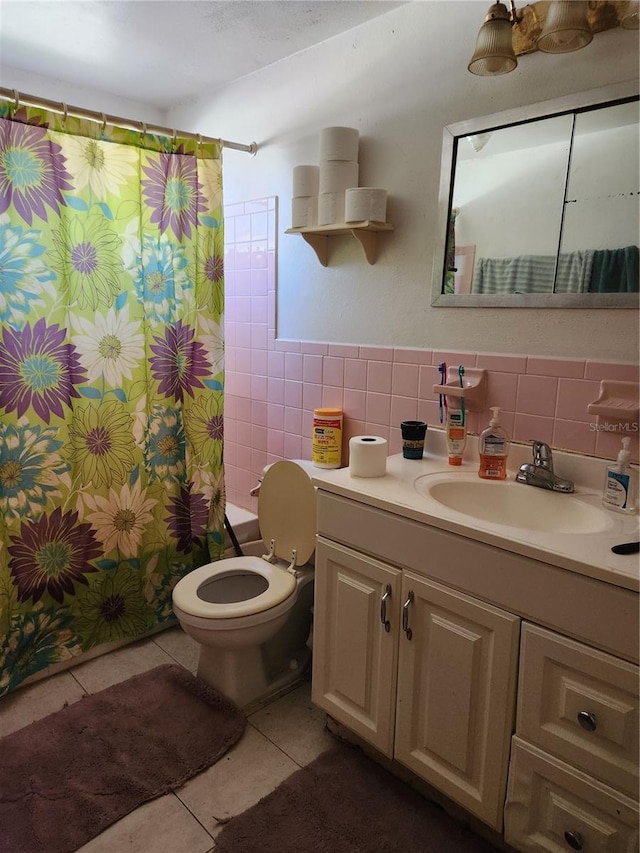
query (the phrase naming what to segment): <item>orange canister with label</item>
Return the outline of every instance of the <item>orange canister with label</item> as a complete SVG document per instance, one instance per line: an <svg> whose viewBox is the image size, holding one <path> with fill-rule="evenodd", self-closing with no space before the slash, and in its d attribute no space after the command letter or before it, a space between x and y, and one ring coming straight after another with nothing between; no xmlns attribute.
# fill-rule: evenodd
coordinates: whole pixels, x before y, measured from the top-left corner
<svg viewBox="0 0 640 853"><path fill-rule="evenodd" d="M343 423L343 411L336 408L318 408L314 410L312 445L312 462L314 466L321 468L337 468L341 466Z"/></svg>

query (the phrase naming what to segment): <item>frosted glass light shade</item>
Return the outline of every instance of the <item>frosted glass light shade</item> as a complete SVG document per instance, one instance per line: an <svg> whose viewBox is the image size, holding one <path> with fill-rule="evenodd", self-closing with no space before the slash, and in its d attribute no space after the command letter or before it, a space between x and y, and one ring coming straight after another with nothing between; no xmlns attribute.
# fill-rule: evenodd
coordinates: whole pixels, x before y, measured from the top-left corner
<svg viewBox="0 0 640 853"><path fill-rule="evenodd" d="M550 5L543 31L537 43L538 49L544 52L553 53L562 53L576 51L588 45L593 37L587 18L588 0L555 0Z"/></svg>
<svg viewBox="0 0 640 853"><path fill-rule="evenodd" d="M636 29L640 28L640 2L637 0L632 0L629 4L620 22L622 27L626 29Z"/></svg>
<svg viewBox="0 0 640 853"><path fill-rule="evenodd" d="M495 3L490 9L478 34L475 52L468 66L468 70L474 74L482 76L492 76L507 73L516 68L517 62L513 47L511 25L506 7L501 3Z"/></svg>
<svg viewBox="0 0 640 853"><path fill-rule="evenodd" d="M483 149L493 134L490 131L488 132L471 135L468 135L466 138L469 143L475 152L478 153Z"/></svg>

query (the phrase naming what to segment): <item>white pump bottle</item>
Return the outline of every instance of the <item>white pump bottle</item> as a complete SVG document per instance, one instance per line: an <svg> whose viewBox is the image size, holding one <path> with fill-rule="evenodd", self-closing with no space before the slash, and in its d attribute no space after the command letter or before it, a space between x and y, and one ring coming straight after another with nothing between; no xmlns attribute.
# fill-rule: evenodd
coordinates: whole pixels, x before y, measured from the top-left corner
<svg viewBox="0 0 640 853"><path fill-rule="evenodd" d="M615 464L610 464L606 471L603 493L603 504L608 508L615 511L630 514L637 512L638 488L638 471L630 465L631 454L629 448L631 440L628 436L622 439L622 448L619 453Z"/></svg>

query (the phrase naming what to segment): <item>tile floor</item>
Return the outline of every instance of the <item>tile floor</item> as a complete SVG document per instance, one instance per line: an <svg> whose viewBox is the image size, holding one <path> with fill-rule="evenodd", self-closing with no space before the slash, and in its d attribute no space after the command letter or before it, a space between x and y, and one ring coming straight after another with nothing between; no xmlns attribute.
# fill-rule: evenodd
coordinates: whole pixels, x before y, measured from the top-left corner
<svg viewBox="0 0 640 853"><path fill-rule="evenodd" d="M227 819L244 811L270 792L295 771L310 762L336 742L325 729L325 714L311 704L310 681L306 681L289 693L249 715L247 728L239 742L215 764L176 791L142 806L81 848L77 853L215 853L215 837ZM161 664L177 663L195 673L197 661L197 644L177 627L125 647L28 686L0 699L0 733L4 735L78 700L85 693L93 693Z"/></svg>

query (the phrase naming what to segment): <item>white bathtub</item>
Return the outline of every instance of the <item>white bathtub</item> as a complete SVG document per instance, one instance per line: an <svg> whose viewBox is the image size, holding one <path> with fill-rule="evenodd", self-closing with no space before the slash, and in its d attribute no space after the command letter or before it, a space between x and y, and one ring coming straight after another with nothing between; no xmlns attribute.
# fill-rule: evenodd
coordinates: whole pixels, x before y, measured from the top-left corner
<svg viewBox="0 0 640 853"><path fill-rule="evenodd" d="M261 539L257 517L254 513L230 503L226 504L226 515L238 542L242 548L243 543L254 542ZM233 556L235 552L233 543L225 526L225 557Z"/></svg>

